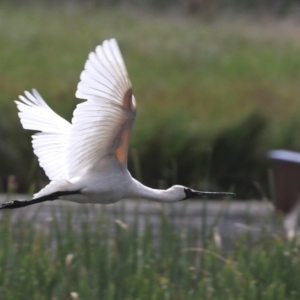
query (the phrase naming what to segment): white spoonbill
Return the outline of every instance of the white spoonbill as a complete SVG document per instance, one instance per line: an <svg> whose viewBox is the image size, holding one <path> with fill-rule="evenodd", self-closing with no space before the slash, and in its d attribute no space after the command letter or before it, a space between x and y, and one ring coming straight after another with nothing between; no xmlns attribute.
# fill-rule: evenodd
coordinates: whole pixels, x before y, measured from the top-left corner
<svg viewBox="0 0 300 300"><path fill-rule="evenodd" d="M76 98L88 100L77 105L71 123L56 114L46 103L37 91L33 88L32 93L25 91L25 96L19 96L20 101L15 101L19 110L19 116L24 129L39 131L32 136L33 149L39 160L40 165L50 179L50 183L40 191L30 200L15 200L3 203L0 209L13 209L51 200L62 199L80 203L100 203L104 204L113 203L125 198L142 198L159 202L175 202L202 195L234 195L233 193L221 192L206 192L198 191L182 186L176 185L166 190L154 189L145 186L133 178L127 169L127 156L130 132L136 113L136 104L127 70L117 43L115 39L105 41L92 52L90 53L80 78L76 93Z"/></svg>

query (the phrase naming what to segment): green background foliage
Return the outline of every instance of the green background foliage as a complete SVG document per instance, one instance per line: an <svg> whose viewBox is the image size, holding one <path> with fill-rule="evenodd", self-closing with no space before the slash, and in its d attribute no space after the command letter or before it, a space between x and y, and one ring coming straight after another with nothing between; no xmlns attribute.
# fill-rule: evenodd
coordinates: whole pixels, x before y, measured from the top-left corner
<svg viewBox="0 0 300 300"><path fill-rule="evenodd" d="M27 191L32 182L37 189L47 182L32 153L30 142L30 133L21 128L13 101L25 90L36 88L53 109L69 120L78 101L74 96L79 77L88 53L105 39L114 37L118 40L131 78L138 107L138 112L131 138L129 157L129 168L133 175L152 187L165 186L178 183L200 188L229 189L238 193L238 198L249 198L259 196L252 183L256 181L267 190L267 165L266 152L271 149L280 148L299 150L298 132L300 60L299 34L294 19L275 20L268 18L253 20L237 16L233 19L223 16L211 21L198 17L191 17L170 13L160 14L124 7L113 7L75 6L70 4L59 7L42 5L14 6L1 4L0 17L0 87L1 91L0 108L0 174L3 187L5 191L7 177L12 174L17 176L20 191Z"/></svg>

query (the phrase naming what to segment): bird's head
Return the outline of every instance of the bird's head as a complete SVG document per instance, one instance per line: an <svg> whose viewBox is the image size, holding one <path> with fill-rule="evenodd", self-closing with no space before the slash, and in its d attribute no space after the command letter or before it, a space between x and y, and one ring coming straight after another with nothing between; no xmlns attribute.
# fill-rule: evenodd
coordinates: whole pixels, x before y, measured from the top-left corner
<svg viewBox="0 0 300 300"><path fill-rule="evenodd" d="M176 201L181 201L196 197L207 196L235 196L235 194L234 193L226 192L215 192L199 191L192 189L191 188L179 185L174 185L167 190L168 192L169 193L173 195L174 199L178 200Z"/></svg>

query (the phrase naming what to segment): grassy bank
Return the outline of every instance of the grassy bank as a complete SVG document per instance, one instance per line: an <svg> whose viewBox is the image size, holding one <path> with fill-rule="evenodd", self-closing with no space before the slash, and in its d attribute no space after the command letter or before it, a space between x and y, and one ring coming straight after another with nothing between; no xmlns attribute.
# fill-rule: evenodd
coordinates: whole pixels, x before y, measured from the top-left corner
<svg viewBox="0 0 300 300"><path fill-rule="evenodd" d="M235 190L242 197L258 196L252 183L257 180L267 189L265 151L278 147L299 150L298 134L300 125L298 120L299 108L300 51L298 26L291 20L280 21L268 20L255 23L237 18L233 21L224 19L208 23L196 19L176 16L159 16L152 13L122 9L79 9L75 7L65 7L57 9L42 6L34 7L0 6L0 87L1 91L0 108L0 153L2 185L5 189L7 175L17 174L20 190L28 190L29 183L43 184L44 178L41 171L36 168L29 140L30 134L21 129L13 100L24 91L35 86L54 109L70 121L76 102L74 95L79 76L89 52L104 39L114 37L118 39L129 71L138 105L138 114L132 135L130 155L130 169L135 176L152 186L167 185L177 182L202 188L219 187Z"/></svg>
<svg viewBox="0 0 300 300"><path fill-rule="evenodd" d="M118 220L109 220L108 215L87 210L85 205L76 210L74 206L65 216L56 217L55 213L38 226L35 217L26 220L24 211L1 212L0 233L0 290L2 299L32 299L36 300L49 299L69 299L142 300L170 299L174 300L223 299L272 300L299 299L300 295L299 245L275 234L264 238L255 237L249 232L234 240L230 248L224 249L219 242L217 232L209 229L213 234L206 236L200 229L186 230L187 223L174 228L163 208L159 218L159 231L154 235L153 224L147 220L144 230L140 230L137 217L132 223L125 223L126 215L120 210ZM264 236L263 226L258 235Z"/></svg>

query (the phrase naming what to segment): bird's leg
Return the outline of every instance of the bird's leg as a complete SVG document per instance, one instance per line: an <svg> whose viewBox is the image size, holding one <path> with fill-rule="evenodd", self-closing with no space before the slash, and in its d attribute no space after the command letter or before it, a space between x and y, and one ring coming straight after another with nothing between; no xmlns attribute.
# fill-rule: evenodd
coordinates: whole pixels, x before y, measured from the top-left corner
<svg viewBox="0 0 300 300"><path fill-rule="evenodd" d="M31 201L25 200L14 200L7 202L3 203L0 207L0 209L12 209L22 207L29 205L31 205L27 203Z"/></svg>
<svg viewBox="0 0 300 300"><path fill-rule="evenodd" d="M14 200L7 202L6 202L1 205L0 206L0 210L3 209L12 209L19 208L35 204L47 201L52 201L58 199L59 199L59 197L67 195L80 194L80 191L62 191L64 192L59 191L51 194L34 199L30 200Z"/></svg>

